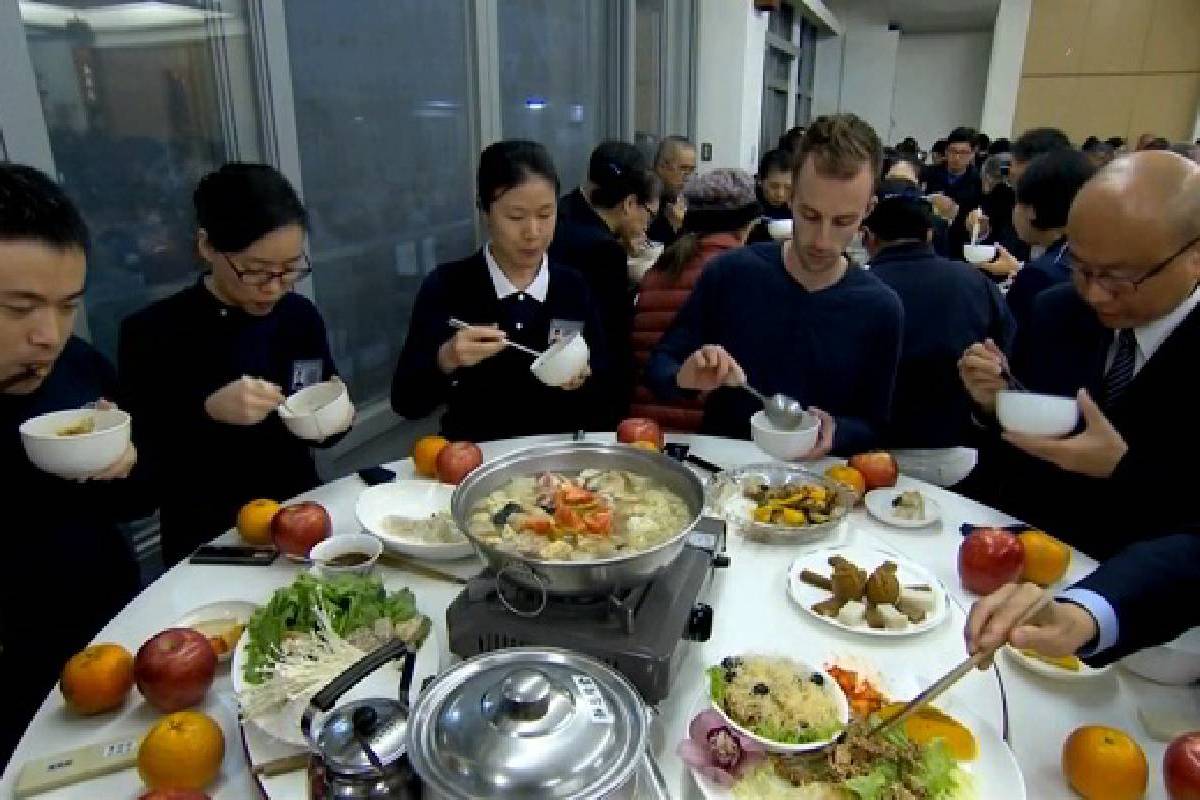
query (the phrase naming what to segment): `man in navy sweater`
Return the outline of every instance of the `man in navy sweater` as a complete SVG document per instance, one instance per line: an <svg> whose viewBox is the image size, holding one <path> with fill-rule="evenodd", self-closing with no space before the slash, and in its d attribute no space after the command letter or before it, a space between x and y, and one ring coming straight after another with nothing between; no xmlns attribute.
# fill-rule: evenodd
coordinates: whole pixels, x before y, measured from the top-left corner
<svg viewBox="0 0 1200 800"><path fill-rule="evenodd" d="M1136 540L1194 528L1200 521L1194 499L1194 475L1179 466L1180 454L1200 449L1200 429L1194 423L1195 397L1185 386L1195 370L1200 328L1200 167L1171 152L1146 152L1119 159L1098 173L1078 194L1068 216L1066 254L1073 284L1048 288L1035 300L1029 328L1017 332L1012 371L1032 391L1078 397L1083 425L1075 434L1061 439L1004 434L982 452L978 498L1057 535L1096 558L1104 558ZM992 342L972 344L959 362L960 374L986 422L1006 381L1002 376L1005 358Z"/></svg>
<svg viewBox="0 0 1200 800"><path fill-rule="evenodd" d="M893 289L903 302L905 313L904 339L896 383L891 423L885 440L889 447L921 451L896 453L904 471L943 486L959 482L975 465L975 452L966 447L974 437L971 400L958 377L957 360L967 345L986 338L994 339L1007 353L1016 328L997 286L975 267L938 256L931 246L933 211L914 182L890 177L881 183L877 204L865 222L872 274Z"/></svg>
<svg viewBox="0 0 1200 800"><path fill-rule="evenodd" d="M30 167L2 163L0 172L0 467L7 503L4 529L9 578L0 584L0 680L13 689L0 712L0 751L10 753L67 659L91 640L139 589L138 564L117 523L147 515L152 510L140 485L128 479L138 458L132 444L115 463L82 483L41 472L26 457L18 430L24 420L48 412L75 408L117 396L114 368L97 352L71 333L85 286L87 227L72 203L47 176Z"/></svg>
<svg viewBox="0 0 1200 800"><path fill-rule="evenodd" d="M1200 581L1200 534L1182 533L1137 543L1100 565L1098 569L1058 595L1055 601L1029 623L1018 627L1017 623L1040 598L1044 589L1033 584L1008 584L975 604L971 611L966 630L969 651L994 648L1005 642L1053 657L1077 655L1093 666L1103 666L1144 648L1166 643L1200 623L1200 606L1194 600L1195 587Z"/></svg>
<svg viewBox="0 0 1200 800"><path fill-rule="evenodd" d="M873 191L882 160L882 146L872 127L850 113L818 118L807 130L797 155L793 185L794 239L782 244L765 243L729 252L713 260L702 275L694 291L650 357L645 383L664 400L690 392L709 391L701 431L712 434L748 438L750 417L760 407L751 395L737 387L746 382L767 394L785 393L812 409L822 422L820 438L808 458L818 458L830 452L853 453L878 445L887 425L902 335L903 311L894 291L842 255L874 202Z"/></svg>

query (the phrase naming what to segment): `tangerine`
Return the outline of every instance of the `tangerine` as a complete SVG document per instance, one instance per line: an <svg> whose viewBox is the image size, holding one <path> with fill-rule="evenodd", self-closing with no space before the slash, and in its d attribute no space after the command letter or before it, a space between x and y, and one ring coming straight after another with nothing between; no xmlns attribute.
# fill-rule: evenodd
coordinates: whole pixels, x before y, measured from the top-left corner
<svg viewBox="0 0 1200 800"><path fill-rule="evenodd" d="M256 499L248 502L240 509L237 518L237 529L242 538L247 542L254 545L266 545L272 542L270 526L275 515L281 507L280 503L269 499Z"/></svg>
<svg viewBox="0 0 1200 800"><path fill-rule="evenodd" d="M1024 564L1021 579L1044 586L1048 586L1058 581L1065 575L1071 561L1071 549L1063 542L1041 531L1030 530L1017 535L1024 548Z"/></svg>
<svg viewBox="0 0 1200 800"><path fill-rule="evenodd" d="M134 684L134 660L132 654L119 644L104 643L90 646L70 658L63 669L60 680L60 688L69 707L78 713L88 715L110 710L120 706Z"/></svg>
<svg viewBox="0 0 1200 800"><path fill-rule="evenodd" d="M1072 732L1064 744L1062 755L1062 769L1071 787L1086 800L1138 800L1145 795L1148 779L1148 765L1146 757L1140 746L1122 730L1100 725L1087 725Z"/></svg>
<svg viewBox="0 0 1200 800"><path fill-rule="evenodd" d="M138 771L144 783L151 789L183 789L200 790L213 783L219 771L224 756L224 738L220 726L210 717L198 711L180 711L165 716L153 726L139 748L137 759Z"/></svg>
<svg viewBox="0 0 1200 800"><path fill-rule="evenodd" d="M415 472L422 477L434 478L438 474L436 465L438 454L450 443L443 436L431 435L420 438L414 446L412 454Z"/></svg>

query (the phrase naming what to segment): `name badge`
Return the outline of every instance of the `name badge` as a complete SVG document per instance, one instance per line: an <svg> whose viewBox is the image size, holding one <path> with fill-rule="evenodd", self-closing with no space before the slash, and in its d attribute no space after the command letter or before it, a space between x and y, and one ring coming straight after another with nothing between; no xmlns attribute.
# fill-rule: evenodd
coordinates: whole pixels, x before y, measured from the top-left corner
<svg viewBox="0 0 1200 800"><path fill-rule="evenodd" d="M584 326L582 321L556 319L552 319L549 327L548 344L552 344L561 339L567 338L574 334L581 334Z"/></svg>
<svg viewBox="0 0 1200 800"><path fill-rule="evenodd" d="M295 392L321 382L323 370L323 361L319 360L299 360L293 362L291 380L290 392Z"/></svg>

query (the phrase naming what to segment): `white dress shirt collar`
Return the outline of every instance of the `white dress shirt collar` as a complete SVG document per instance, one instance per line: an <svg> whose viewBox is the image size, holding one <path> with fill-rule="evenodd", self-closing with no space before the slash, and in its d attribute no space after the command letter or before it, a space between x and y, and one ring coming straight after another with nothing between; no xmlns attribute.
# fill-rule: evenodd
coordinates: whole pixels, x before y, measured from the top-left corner
<svg viewBox="0 0 1200 800"><path fill-rule="evenodd" d="M1192 312L1200 302L1200 287L1197 287L1190 296L1165 316L1144 325L1133 328L1138 345L1138 351L1134 368L1139 369L1146 364L1164 342Z"/></svg>
<svg viewBox="0 0 1200 800"><path fill-rule="evenodd" d="M525 290L519 290L504 273L492 254L489 242L484 248L484 255L490 276L498 298L503 299L515 294L528 295L541 303L545 303L549 286L548 257L544 254L539 270L534 279Z"/></svg>

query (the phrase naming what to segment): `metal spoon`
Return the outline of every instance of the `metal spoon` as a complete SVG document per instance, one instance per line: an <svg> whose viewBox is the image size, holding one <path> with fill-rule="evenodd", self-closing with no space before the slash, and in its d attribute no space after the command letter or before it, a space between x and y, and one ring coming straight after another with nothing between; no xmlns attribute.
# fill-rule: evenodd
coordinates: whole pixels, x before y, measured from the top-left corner
<svg viewBox="0 0 1200 800"><path fill-rule="evenodd" d="M543 353L511 340L506 339L505 344L520 351L528 354L536 358L541 357ZM466 329L474 326L455 318L449 318L449 324L453 327L459 329Z"/></svg>
<svg viewBox="0 0 1200 800"><path fill-rule="evenodd" d="M784 430L796 429L804 419L805 409L799 402L788 396L781 393L768 397L745 382L740 387L753 395L763 403L768 418L775 427Z"/></svg>

